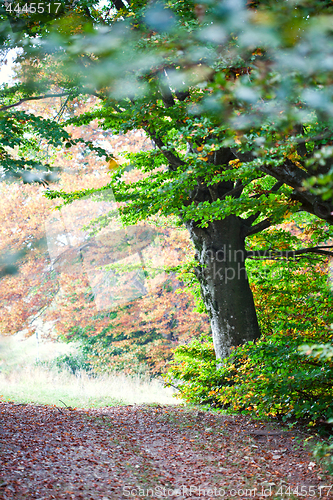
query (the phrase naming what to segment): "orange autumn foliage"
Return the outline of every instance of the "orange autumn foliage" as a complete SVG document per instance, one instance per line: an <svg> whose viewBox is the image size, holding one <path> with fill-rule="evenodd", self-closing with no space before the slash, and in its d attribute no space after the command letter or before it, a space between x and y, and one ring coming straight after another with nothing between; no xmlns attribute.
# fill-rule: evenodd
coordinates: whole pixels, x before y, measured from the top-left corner
<svg viewBox="0 0 333 500"><path fill-rule="evenodd" d="M100 309L91 289L92 279L83 265L66 269L57 263L50 253L50 243L44 239L51 219L59 217L59 213L55 208L57 204L46 199L43 195L45 188L35 185L13 183L0 185L1 198L0 203L3 216L3 222L0 229L0 254L18 252L24 247L26 252L21 259L18 274L5 276L0 282L0 335L11 335L26 328L27 335L33 334L37 327L34 320L37 316L44 321L54 321L54 326L50 335L55 339L59 338L82 340L76 332L83 332L86 337L98 339L98 345L91 349L89 357L98 369L122 368L126 371L135 370L141 362L153 373L163 371L171 349L197 335L209 331L209 322L207 317L194 311L194 298L188 293L177 293L183 286L173 275L150 276L147 282L148 289L146 294L128 301L117 308ZM67 192L104 186L109 181L107 163L84 151L79 144L69 149L63 148L49 153L53 163L61 169L57 187ZM83 135L118 156L124 150L137 151L152 147L141 130L121 136L109 137L94 123L80 130L68 128L74 138ZM176 265L193 250L186 232L167 226L157 228L165 268ZM56 108L62 104L58 98L34 103L35 113L50 117ZM80 113L92 106L92 101L78 105L72 104L69 113ZM103 231L95 239L99 253L106 250L97 245L103 237ZM103 337L112 337L108 345L103 341ZM72 252L80 253L74 245ZM135 175L135 171L130 171L130 175ZM155 220L159 227L161 221Z"/></svg>

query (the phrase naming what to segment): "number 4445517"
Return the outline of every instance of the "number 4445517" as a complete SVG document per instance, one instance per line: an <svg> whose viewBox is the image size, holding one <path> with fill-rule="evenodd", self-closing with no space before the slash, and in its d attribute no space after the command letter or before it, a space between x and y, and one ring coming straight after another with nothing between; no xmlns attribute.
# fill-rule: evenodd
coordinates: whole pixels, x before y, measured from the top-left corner
<svg viewBox="0 0 333 500"><path fill-rule="evenodd" d="M283 485L278 488L276 493L286 498L291 497L289 496L296 497L305 497L303 496L321 498L328 497L333 487L333 485L327 485L329 486L322 485L316 486L318 487L312 486L305 486L305 485L293 487Z"/></svg>
<svg viewBox="0 0 333 500"><path fill-rule="evenodd" d="M46 3L42 2L38 3L28 3L22 4L18 2L14 3L5 2L6 11L12 14L32 14L37 13L42 14L46 13L51 14L51 13L56 15L62 3Z"/></svg>

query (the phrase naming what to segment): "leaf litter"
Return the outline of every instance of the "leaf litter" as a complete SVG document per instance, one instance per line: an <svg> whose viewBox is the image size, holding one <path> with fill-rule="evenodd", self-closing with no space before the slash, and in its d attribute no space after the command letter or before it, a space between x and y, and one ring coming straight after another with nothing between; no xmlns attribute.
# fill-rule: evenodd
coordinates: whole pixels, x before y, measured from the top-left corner
<svg viewBox="0 0 333 500"><path fill-rule="evenodd" d="M311 453L300 444L299 431L283 431L244 416L225 415L183 407L143 405L106 407L97 409L77 409L6 402L0 402L0 498L21 500L82 499L100 500L152 498L237 499L333 498L333 480L311 460Z"/></svg>

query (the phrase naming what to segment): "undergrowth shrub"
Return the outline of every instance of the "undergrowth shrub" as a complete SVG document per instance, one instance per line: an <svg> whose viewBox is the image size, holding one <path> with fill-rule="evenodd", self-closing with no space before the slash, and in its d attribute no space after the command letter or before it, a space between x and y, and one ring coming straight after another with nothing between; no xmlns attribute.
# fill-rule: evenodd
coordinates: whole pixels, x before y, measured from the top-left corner
<svg viewBox="0 0 333 500"><path fill-rule="evenodd" d="M177 347L165 383L178 387L179 396L188 402L222 408L232 412L248 413L261 417L280 417L284 420L291 419L301 419L313 425L317 420L333 418L333 365L332 361L302 355L298 349L306 341L303 331L300 335L293 331L292 335L275 334L262 338L256 343L248 343L233 350L232 354L219 365L215 358L212 340L208 337L203 337L188 344Z"/></svg>
<svg viewBox="0 0 333 500"><path fill-rule="evenodd" d="M323 466L327 469L329 473L333 475L333 437L329 437L331 438L326 442L317 443L314 448L313 453L314 458L318 460L321 464Z"/></svg>
<svg viewBox="0 0 333 500"><path fill-rule="evenodd" d="M330 436L329 440L325 442L320 442L316 444L313 450L313 454L314 458L321 462L321 465L325 467L331 475L333 472L333 436ZM333 344L331 343L324 344L302 345L299 349L302 354L317 360L319 359L327 361L331 361L333 357ZM327 423L333 425L333 418L329 418ZM332 330L333 329L333 325L331 325Z"/></svg>
<svg viewBox="0 0 333 500"><path fill-rule="evenodd" d="M77 372L84 371L92 373L92 368L91 364L87 361L86 357L82 354L72 355L74 354L64 354L66 355L61 355L57 357L51 361L41 362L37 363L37 364L45 367L51 369L56 369L60 371L67 370L75 375Z"/></svg>

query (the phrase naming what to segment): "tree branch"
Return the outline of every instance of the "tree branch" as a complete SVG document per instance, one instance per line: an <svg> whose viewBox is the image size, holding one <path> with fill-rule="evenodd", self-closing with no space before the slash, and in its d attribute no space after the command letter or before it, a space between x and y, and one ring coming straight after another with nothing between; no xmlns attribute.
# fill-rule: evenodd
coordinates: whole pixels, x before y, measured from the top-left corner
<svg viewBox="0 0 333 500"><path fill-rule="evenodd" d="M271 225L272 224L266 225L264 224L262 228L261 229L260 223L256 225L251 228L252 223L261 215L261 212L259 211L247 218L245 222L250 226L249 233L246 235L255 234L259 231L265 229ZM277 192L279 188L283 185L283 182L279 181L272 186L272 187L269 191L269 193ZM264 219L267 221L271 220L268 218L269 219ZM254 229L254 231L251 230Z"/></svg>
<svg viewBox="0 0 333 500"><path fill-rule="evenodd" d="M126 9L126 7L124 3L123 4L122 0L113 0L113 4L117 10L118 11L122 9Z"/></svg>
<svg viewBox="0 0 333 500"><path fill-rule="evenodd" d="M144 128L148 134L161 151L162 153L168 161L170 166L171 170L175 170L180 166L185 165L187 164L172 152L168 150L164 150L161 148L165 147L165 146L162 140L158 137L156 133L152 131L149 127Z"/></svg>
<svg viewBox="0 0 333 500"><path fill-rule="evenodd" d="M162 99L163 102L166 108L172 107L175 105L175 101L171 91L170 87L159 78L159 88ZM165 70L166 75L167 77L167 74Z"/></svg>
<svg viewBox="0 0 333 500"><path fill-rule="evenodd" d="M30 97L21 99L17 102L13 104L1 107L0 112L5 111L14 107L16 107L24 103L25 102L33 100L40 100L46 98L58 97L69 96L71 92L62 92L64 93L52 94L46 94L39 96Z"/></svg>
<svg viewBox="0 0 333 500"><path fill-rule="evenodd" d="M245 237L248 236L255 234L265 229L266 229L272 225L271 219L269 218L267 218L255 225L249 227L245 235ZM259 212L259 214L256 218L261 214ZM246 220L248 221L250 218Z"/></svg>
<svg viewBox="0 0 333 500"><path fill-rule="evenodd" d="M187 98L190 97L190 92L188 91L181 91L175 90L176 97L177 97L179 101L183 101Z"/></svg>
<svg viewBox="0 0 333 500"><path fill-rule="evenodd" d="M245 186L243 184L239 184L239 185L235 187L229 191L224 194L220 197L219 198L221 201L225 199L228 196L232 196L234 195L242 192Z"/></svg>
<svg viewBox="0 0 333 500"><path fill-rule="evenodd" d="M263 172L274 177L279 181L288 185L298 190L302 188L303 182L309 177L308 173L300 168L290 160L286 159L282 165L275 166L265 165L260 166L259 169Z"/></svg>

